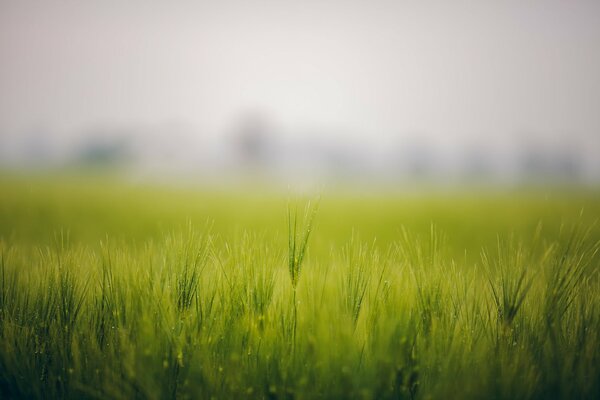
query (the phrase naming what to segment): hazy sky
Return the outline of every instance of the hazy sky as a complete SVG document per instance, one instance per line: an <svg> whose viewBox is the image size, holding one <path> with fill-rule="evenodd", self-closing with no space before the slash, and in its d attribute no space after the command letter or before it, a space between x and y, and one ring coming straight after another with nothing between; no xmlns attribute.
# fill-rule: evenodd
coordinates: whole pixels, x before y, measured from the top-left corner
<svg viewBox="0 0 600 400"><path fill-rule="evenodd" d="M0 1L0 134L15 134L44 126L67 136L95 124L152 124L172 120L185 121L213 133L227 128L236 117L251 109L266 113L281 126L294 130L322 130L369 138L391 138L411 131L434 135L435 140L450 143L463 136L487 141L531 131L548 140L563 140L574 134L592 138L600 136L600 1L470 1L416 2L394 1L214 1L210 2L134 1Z"/></svg>

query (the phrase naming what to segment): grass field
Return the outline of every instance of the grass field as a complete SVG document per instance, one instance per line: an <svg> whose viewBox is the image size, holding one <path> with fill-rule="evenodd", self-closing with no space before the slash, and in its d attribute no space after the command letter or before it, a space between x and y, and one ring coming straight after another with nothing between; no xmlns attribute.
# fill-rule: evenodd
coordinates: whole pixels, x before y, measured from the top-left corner
<svg viewBox="0 0 600 400"><path fill-rule="evenodd" d="M600 398L600 318L599 239L600 195L587 191L442 192L370 194L323 192L317 209L316 202L264 190L208 190L119 183L96 177L45 178L4 176L0 180L0 398L33 398L266 398L312 399L317 398L411 399L428 398L566 398Z"/></svg>

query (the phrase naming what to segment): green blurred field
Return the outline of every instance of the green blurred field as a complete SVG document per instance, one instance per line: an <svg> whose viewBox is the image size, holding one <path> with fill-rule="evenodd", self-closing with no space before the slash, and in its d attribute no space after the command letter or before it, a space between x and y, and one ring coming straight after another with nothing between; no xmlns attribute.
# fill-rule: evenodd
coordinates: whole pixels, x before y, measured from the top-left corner
<svg viewBox="0 0 600 400"><path fill-rule="evenodd" d="M600 398L600 284L598 278L600 197L597 192L565 190L473 191L430 191L419 193L323 192L295 291L291 283L288 261L288 207L302 215L307 200L261 187L232 190L202 189L116 182L100 177L0 177L0 240L2 277L0 299L0 398L557 398ZM306 221L300 217L299 232Z"/></svg>

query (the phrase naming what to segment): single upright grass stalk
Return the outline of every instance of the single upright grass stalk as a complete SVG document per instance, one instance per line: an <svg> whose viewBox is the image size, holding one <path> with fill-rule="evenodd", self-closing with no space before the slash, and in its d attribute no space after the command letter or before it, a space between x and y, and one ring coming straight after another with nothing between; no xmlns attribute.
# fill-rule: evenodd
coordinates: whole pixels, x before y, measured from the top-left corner
<svg viewBox="0 0 600 400"><path fill-rule="evenodd" d="M306 207L304 217L305 225L301 237L298 236L298 222L297 207L292 216L291 207L288 206L288 245L289 254L288 265L293 288L296 289L298 282L302 264L306 253L308 241L312 230L313 221L318 209L319 201L312 208L310 201Z"/></svg>
<svg viewBox="0 0 600 400"><path fill-rule="evenodd" d="M378 257L373 248L360 243L353 232L351 239L344 249L343 255L347 268L343 276L341 284L346 312L351 316L354 328L355 330L363 303L371 278L369 268L378 263Z"/></svg>
<svg viewBox="0 0 600 400"><path fill-rule="evenodd" d="M297 208L295 208L293 214L288 204L288 268L290 275L291 282L293 290L293 319L292 342L295 348L296 331L297 325L297 300L296 302L297 287L303 261L306 253L308 241L312 230L313 222L319 206L319 199L312 208L310 200L306 206L303 220L304 224L301 235L298 234L298 217Z"/></svg>

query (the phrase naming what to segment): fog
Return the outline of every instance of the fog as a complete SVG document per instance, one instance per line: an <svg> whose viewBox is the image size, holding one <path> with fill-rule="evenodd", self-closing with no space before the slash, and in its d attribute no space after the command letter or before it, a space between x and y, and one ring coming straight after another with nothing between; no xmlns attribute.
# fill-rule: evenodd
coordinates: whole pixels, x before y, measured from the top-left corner
<svg viewBox="0 0 600 400"><path fill-rule="evenodd" d="M596 1L447 2L357 1L222 1L216 2L0 1L0 164L6 168L50 168L89 165L113 165L145 175L184 174L212 179L254 173L285 182L292 179L399 182L404 181L563 182L595 184L600 183L600 3Z"/></svg>

